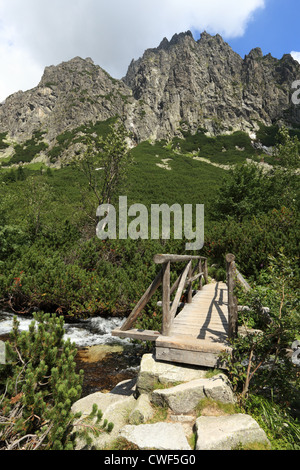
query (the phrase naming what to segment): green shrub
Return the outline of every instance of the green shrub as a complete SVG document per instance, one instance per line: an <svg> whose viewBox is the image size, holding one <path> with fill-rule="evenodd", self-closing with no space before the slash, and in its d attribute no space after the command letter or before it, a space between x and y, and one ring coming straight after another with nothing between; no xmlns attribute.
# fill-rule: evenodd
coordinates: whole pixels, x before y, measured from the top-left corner
<svg viewBox="0 0 300 470"><path fill-rule="evenodd" d="M18 320L14 319L10 342L7 343L7 353L8 359L12 364L12 375L7 379L5 392L2 398L2 417L0 427L0 446L4 447L30 449L51 449L55 450L72 449L73 445L71 431L74 419L79 417L71 413L71 405L81 397L82 375L75 372L76 365L74 359L77 352L76 348L68 341L63 340L64 330L62 317L58 318L49 315L39 314L31 324L28 332L18 332Z"/></svg>

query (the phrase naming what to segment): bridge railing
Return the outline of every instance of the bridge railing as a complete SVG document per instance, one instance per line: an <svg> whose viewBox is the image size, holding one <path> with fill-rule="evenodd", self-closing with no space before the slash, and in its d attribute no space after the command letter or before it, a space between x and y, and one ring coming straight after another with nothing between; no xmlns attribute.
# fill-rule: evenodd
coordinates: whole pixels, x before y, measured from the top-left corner
<svg viewBox="0 0 300 470"><path fill-rule="evenodd" d="M154 262L162 266L162 268L146 291L140 299L122 326L112 332L112 336L126 337L148 341L155 341L159 335L169 336L174 319L179 308L186 303L191 303L193 295L193 282L198 281L197 291L202 289L203 283L203 278L208 284L208 267L207 258L200 256L179 255L171 254L158 254L154 256ZM234 292L237 279L243 283L246 289L250 288L237 269L235 263L235 256L227 253L226 258L227 284L228 292L228 336L230 340L236 337L238 328L238 312L237 299ZM131 328L161 284L162 286L162 301L157 303L162 307L162 332L147 330L135 330ZM170 283L171 275L171 264L180 262L185 263L184 268L171 287ZM171 302L171 298L175 295Z"/></svg>
<svg viewBox="0 0 300 470"><path fill-rule="evenodd" d="M154 263L162 265L162 268L154 280L148 288L124 323L118 331L118 337L123 332L128 332L135 322L160 285L162 284L162 301L160 304L162 307L162 332L145 332L131 331L130 338L153 340L160 334L168 336L177 311L182 304L182 298L184 289L186 289L184 299L188 303L192 303L193 289L193 282L198 280L198 290L202 290L203 278L208 282L208 273L207 258L199 256L178 255L166 254L159 254L154 256ZM171 263L185 262L184 268L172 286L170 285ZM175 292L175 297L171 303L171 297ZM193 262L197 263L193 268Z"/></svg>
<svg viewBox="0 0 300 470"><path fill-rule="evenodd" d="M162 335L168 336L169 334L181 300L184 289L186 288L186 303L191 303L193 294L193 282L198 280L199 284L199 290L203 289L202 288L203 277L207 283L208 281L208 275L207 258L199 256L175 255L168 254L166 255L156 255L154 258L154 263L163 265L162 272L162 310L163 314L162 329ZM170 284L170 279L171 263L175 262L185 262L186 264L181 273L172 286ZM176 290L176 293L173 302L170 301L172 295ZM196 261L195 267L192 266L193 261Z"/></svg>

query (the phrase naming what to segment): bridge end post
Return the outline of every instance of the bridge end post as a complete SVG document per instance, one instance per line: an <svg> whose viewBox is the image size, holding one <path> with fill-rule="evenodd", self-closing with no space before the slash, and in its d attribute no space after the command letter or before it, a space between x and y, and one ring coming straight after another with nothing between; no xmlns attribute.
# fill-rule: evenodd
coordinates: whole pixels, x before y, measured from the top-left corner
<svg viewBox="0 0 300 470"><path fill-rule="evenodd" d="M166 261L163 266L163 271L162 294L162 304L163 316L162 333L164 336L168 336L170 331L172 321L170 313L170 261Z"/></svg>
<svg viewBox="0 0 300 470"><path fill-rule="evenodd" d="M237 299L234 293L236 273L235 258L234 254L227 254L226 257L227 284L228 290L228 333L229 339L233 339L237 336L238 324L238 316Z"/></svg>

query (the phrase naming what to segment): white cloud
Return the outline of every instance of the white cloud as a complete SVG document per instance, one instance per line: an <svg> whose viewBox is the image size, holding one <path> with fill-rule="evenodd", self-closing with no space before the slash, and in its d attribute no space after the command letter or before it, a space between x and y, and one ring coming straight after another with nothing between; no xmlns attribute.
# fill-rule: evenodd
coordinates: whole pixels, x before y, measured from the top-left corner
<svg viewBox="0 0 300 470"><path fill-rule="evenodd" d="M300 63L300 52L293 51L290 53L294 59Z"/></svg>
<svg viewBox="0 0 300 470"><path fill-rule="evenodd" d="M0 102L8 94L18 90L33 87L38 83L45 66L60 63L76 56L89 57L115 77L120 78L124 75L132 58L138 58L148 47L156 47L164 37L171 38L173 34L191 29L199 31L206 30L212 34L219 33L226 38L242 36L254 12L265 5L265 0L178 0L109 0L26 0L0 0L0 56L1 60L0 93Z"/></svg>

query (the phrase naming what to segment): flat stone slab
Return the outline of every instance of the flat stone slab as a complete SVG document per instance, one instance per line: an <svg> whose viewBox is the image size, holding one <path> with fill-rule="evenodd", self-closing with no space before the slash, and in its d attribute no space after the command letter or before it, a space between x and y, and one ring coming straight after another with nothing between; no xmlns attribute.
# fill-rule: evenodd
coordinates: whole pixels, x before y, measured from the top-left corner
<svg viewBox="0 0 300 470"><path fill-rule="evenodd" d="M198 404L201 399L208 398L225 403L234 403L235 399L233 391L227 378L223 373L209 379L200 379L181 384L167 389L158 389L154 391L151 396L151 401L155 404L161 406L167 405L175 414L187 413L193 410Z"/></svg>
<svg viewBox="0 0 300 470"><path fill-rule="evenodd" d="M114 427L111 433L102 432L99 437L93 437L93 445L99 449L107 448L118 436L119 431L128 421L128 416L133 409L136 403L136 401L133 395L125 395L113 393L107 393L97 392L75 402L72 407L73 413L82 412L82 417L89 415L92 410L93 404L97 404L98 408L103 412L103 416L102 420L106 419L114 424ZM76 450L80 450L84 447L84 443L79 440L76 443Z"/></svg>
<svg viewBox="0 0 300 470"><path fill-rule="evenodd" d="M174 384L180 382L189 382L189 381L205 377L206 373L206 369L202 369L196 366L188 366L171 363L162 362L155 360L155 356L151 354L145 354L142 358L136 387L138 394L148 393L148 394L152 392L156 384L161 384L165 385L170 384Z"/></svg>
<svg viewBox="0 0 300 470"><path fill-rule="evenodd" d="M196 431L197 435L196 446L196 450L232 450L244 445L256 442L266 444L270 444L265 433L251 416L244 414L233 414L235 415L217 416L201 416L196 421Z"/></svg>
<svg viewBox="0 0 300 470"><path fill-rule="evenodd" d="M191 450L186 437L182 426L178 423L168 423L160 422L153 424L142 424L137 426L129 425L124 426L120 431L120 437L124 438L131 443L135 444L137 446L142 450L150 449L157 450Z"/></svg>

